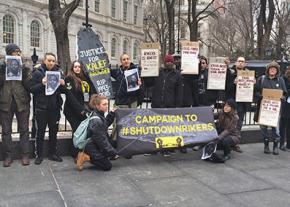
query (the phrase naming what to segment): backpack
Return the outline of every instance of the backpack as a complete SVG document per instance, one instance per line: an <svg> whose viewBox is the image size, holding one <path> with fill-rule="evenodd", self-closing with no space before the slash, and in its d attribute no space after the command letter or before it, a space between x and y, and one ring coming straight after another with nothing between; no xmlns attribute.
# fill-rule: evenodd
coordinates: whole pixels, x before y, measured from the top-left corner
<svg viewBox="0 0 290 207"><path fill-rule="evenodd" d="M87 135L87 130L90 120L91 120L95 118L101 119L97 116L92 116L93 112L89 113L91 114L87 114L87 118L81 122L77 129L76 130L73 135L73 143L76 148L83 150L88 142L92 139L90 138L88 138Z"/></svg>

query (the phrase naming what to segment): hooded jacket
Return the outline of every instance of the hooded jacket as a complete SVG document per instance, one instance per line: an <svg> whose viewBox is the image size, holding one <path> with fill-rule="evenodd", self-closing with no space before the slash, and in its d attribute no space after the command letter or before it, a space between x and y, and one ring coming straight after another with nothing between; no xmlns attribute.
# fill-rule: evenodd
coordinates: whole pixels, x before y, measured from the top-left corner
<svg viewBox="0 0 290 207"><path fill-rule="evenodd" d="M16 103L18 112L20 112L26 110L30 110L30 95L29 91L31 76L31 70L23 64L22 69L22 81L12 80L8 80L10 81L5 80L6 69L6 65L3 61L0 64L0 109L3 111L9 111L12 102L12 98L14 98Z"/></svg>
<svg viewBox="0 0 290 207"><path fill-rule="evenodd" d="M42 80L45 76L47 69L45 64L41 64L39 68L34 70L32 74L31 85L30 90L31 92L34 96L35 109L46 110L52 109L55 110L60 110L63 102L61 97L61 93L64 92L64 87L60 85L56 91L51 95L45 95L45 85L42 84ZM55 65L51 71L58 71L62 74L61 75L62 80L64 77L61 69L56 65Z"/></svg>
<svg viewBox="0 0 290 207"><path fill-rule="evenodd" d="M179 71L175 70L177 69L166 67L168 68L162 68L160 71L159 75L154 81L154 88L152 98L152 108L169 108L182 107L182 78Z"/></svg>

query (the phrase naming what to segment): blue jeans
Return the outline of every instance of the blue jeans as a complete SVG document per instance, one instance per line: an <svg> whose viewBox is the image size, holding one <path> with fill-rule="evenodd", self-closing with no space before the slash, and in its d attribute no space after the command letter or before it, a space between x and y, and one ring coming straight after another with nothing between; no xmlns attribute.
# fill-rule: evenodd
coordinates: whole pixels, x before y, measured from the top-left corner
<svg viewBox="0 0 290 207"><path fill-rule="evenodd" d="M272 127L261 125L260 126L262 137L264 141L266 140L270 141L272 139L275 143L275 141L278 142L280 140L279 131L278 127ZM268 131L268 128L271 128L271 135Z"/></svg>

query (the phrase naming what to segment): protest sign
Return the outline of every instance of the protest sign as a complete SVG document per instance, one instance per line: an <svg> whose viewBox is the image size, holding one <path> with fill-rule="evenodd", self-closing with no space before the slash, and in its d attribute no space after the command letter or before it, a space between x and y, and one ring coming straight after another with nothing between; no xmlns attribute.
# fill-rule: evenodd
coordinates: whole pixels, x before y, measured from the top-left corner
<svg viewBox="0 0 290 207"><path fill-rule="evenodd" d="M238 70L237 73L236 93L236 102L253 102L253 96L255 80L255 71L243 70Z"/></svg>
<svg viewBox="0 0 290 207"><path fill-rule="evenodd" d="M225 57L217 57L215 58L210 58L210 61L208 70L208 74L207 89L212 90L225 90L227 66L224 62Z"/></svg>
<svg viewBox="0 0 290 207"><path fill-rule="evenodd" d="M199 43L197 42L182 41L181 44L181 73L184 74L198 74L198 67L199 61L198 57L199 51Z"/></svg>
<svg viewBox="0 0 290 207"><path fill-rule="evenodd" d="M158 108L146 109L119 109L116 111L117 129L117 149L119 154L123 156L128 156L153 152L168 148L174 148L193 145L205 144L213 140L217 135L213 118L213 113L211 107L197 107L193 108L172 108L168 109L164 108L162 109Z"/></svg>
<svg viewBox="0 0 290 207"><path fill-rule="evenodd" d="M282 90L274 89L263 89L263 90L262 94L263 98L260 105L260 109L258 123L261 125L276 127L278 126L279 117L280 115L281 103L280 99L282 96L283 92Z"/></svg>
<svg viewBox="0 0 290 207"><path fill-rule="evenodd" d="M138 70L136 67L135 69L127 70L125 70L124 74L126 82L127 88L127 92L135 91L139 89L141 87L138 84L139 77Z"/></svg>
<svg viewBox="0 0 290 207"><path fill-rule="evenodd" d="M140 44L141 52L141 66L142 70L141 73L141 77L157 77L159 74L160 60L159 56L160 44L158 43L142 43Z"/></svg>
<svg viewBox="0 0 290 207"><path fill-rule="evenodd" d="M91 28L80 29L77 36L78 38L78 56L91 80L98 94L108 97L113 97L113 93L110 72L110 68L108 56L104 47L100 41L98 37Z"/></svg>
<svg viewBox="0 0 290 207"><path fill-rule="evenodd" d="M16 80L21 81L22 79L22 61L20 56L5 56L6 66L6 80Z"/></svg>
<svg viewBox="0 0 290 207"><path fill-rule="evenodd" d="M45 89L45 95L51 95L56 91L60 84L59 82L60 78L60 72L58 71L46 71L46 79L47 81Z"/></svg>

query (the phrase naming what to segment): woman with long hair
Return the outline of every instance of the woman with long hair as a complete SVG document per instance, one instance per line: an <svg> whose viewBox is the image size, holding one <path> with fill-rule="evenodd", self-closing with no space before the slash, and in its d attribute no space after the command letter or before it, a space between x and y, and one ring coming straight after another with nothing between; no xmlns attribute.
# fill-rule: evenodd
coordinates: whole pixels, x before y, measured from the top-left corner
<svg viewBox="0 0 290 207"><path fill-rule="evenodd" d="M218 138L219 142L218 143L224 151L224 161L225 161L231 158L230 157L231 148L240 142L241 134L240 135L240 130L238 128L238 121L239 119L237 114L236 109L237 108L236 103L233 99L230 99L226 101L222 111L218 114L218 116L217 129L219 134Z"/></svg>
<svg viewBox="0 0 290 207"><path fill-rule="evenodd" d="M89 161L99 169L104 171L108 171L112 169L112 165L109 159L116 159L119 157L116 150L112 146L109 141L108 128L113 122L115 117L114 110L108 113L108 114L105 118L104 114L108 111L108 101L107 97L95 94L91 96L89 106L93 109L93 113L87 129L87 136L91 138L91 140L86 146L83 152L79 152L77 162L77 166L78 170L83 170L83 164L87 161Z"/></svg>
<svg viewBox="0 0 290 207"><path fill-rule="evenodd" d="M78 127L81 122L86 118L86 112L90 110L88 106L90 95L94 93L95 91L94 87L91 82L89 78L86 74L80 62L76 60L72 64L68 71L67 75L65 79L66 91L66 100L64 106L64 113L67 119L70 124L72 129L72 133L74 133ZM76 158L78 150L73 146L73 141L71 141L71 154L73 158Z"/></svg>

